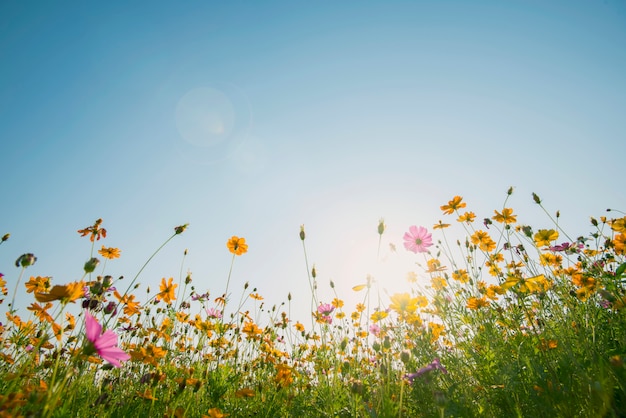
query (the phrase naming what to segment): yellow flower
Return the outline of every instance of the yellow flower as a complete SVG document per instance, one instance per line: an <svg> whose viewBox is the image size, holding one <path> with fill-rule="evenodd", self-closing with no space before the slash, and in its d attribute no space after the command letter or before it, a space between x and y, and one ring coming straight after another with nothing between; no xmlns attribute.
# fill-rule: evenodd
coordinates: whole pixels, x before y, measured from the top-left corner
<svg viewBox="0 0 626 418"><path fill-rule="evenodd" d="M341 308L345 305L344 304L343 300L336 298L334 298L331 303L335 308Z"/></svg>
<svg viewBox="0 0 626 418"><path fill-rule="evenodd" d="M388 313L385 311L375 311L371 316L371 320L376 323L382 320L388 316Z"/></svg>
<svg viewBox="0 0 626 418"><path fill-rule="evenodd" d="M120 258L120 250L117 248L111 247L107 248L103 246L102 247L98 252L99 254L105 258L110 259Z"/></svg>
<svg viewBox="0 0 626 418"><path fill-rule="evenodd" d="M431 285L433 289L437 291L447 287L447 284L446 279L440 276L436 276L438 277L433 277L431 280Z"/></svg>
<svg viewBox="0 0 626 418"><path fill-rule="evenodd" d="M175 293L175 289L178 285L173 283L173 278L170 277L167 281L163 277L160 286L160 291L156 296L161 299L167 303L167 304L171 304L172 301L176 299Z"/></svg>
<svg viewBox="0 0 626 418"><path fill-rule="evenodd" d="M550 287L550 283L549 283L543 274L542 274L528 278L524 278L520 276L515 276L510 274L508 279L503 283L500 286L502 289L507 290L519 284L519 291L523 293L531 292L530 293L545 291Z"/></svg>
<svg viewBox="0 0 626 418"><path fill-rule="evenodd" d="M294 326L295 326L296 330L298 330L300 332L304 332L305 330L304 325L302 323L298 322L296 322Z"/></svg>
<svg viewBox="0 0 626 418"><path fill-rule="evenodd" d="M445 328L443 324L436 323L430 322L429 324L429 328L432 334L431 338L431 342L432 342L436 341L439 337L439 336L443 334Z"/></svg>
<svg viewBox="0 0 626 418"><path fill-rule="evenodd" d="M33 277L31 276L28 282L24 283L27 289L27 293L46 293L50 287L50 277L40 277L42 276Z"/></svg>
<svg viewBox="0 0 626 418"><path fill-rule="evenodd" d="M433 226L433 229L442 229L446 228L450 226L450 224L446 224L439 220L439 222Z"/></svg>
<svg viewBox="0 0 626 418"><path fill-rule="evenodd" d="M545 229L540 229L534 236L534 240L537 246L540 247L546 246L550 246L551 241L557 240L559 236L558 232L552 229L547 230Z"/></svg>
<svg viewBox="0 0 626 418"><path fill-rule="evenodd" d="M441 266L441 262L437 259L429 259L428 261L427 259L427 264L428 268L426 272L428 273L432 273L446 270L446 266Z"/></svg>
<svg viewBox="0 0 626 418"><path fill-rule="evenodd" d="M466 283L469 282L469 276L466 270L464 269L459 269L461 270L457 270L452 273L452 278L462 283Z"/></svg>
<svg viewBox="0 0 626 418"><path fill-rule="evenodd" d="M500 214L499 212L494 210L495 214L496 215L491 218L493 219L497 222L507 224L515 223L516 221L516 215L513 215L513 210L510 208L504 208Z"/></svg>
<svg viewBox="0 0 626 418"><path fill-rule="evenodd" d="M470 223L474 221L476 216L473 212L469 211L470 212L465 212L464 214L460 215L458 219L456 220L459 222L463 222Z"/></svg>
<svg viewBox="0 0 626 418"><path fill-rule="evenodd" d="M487 232L481 230L477 230L471 237L471 240L474 245L478 245L481 250L487 252L492 251L496 248L496 244L491 238Z"/></svg>
<svg viewBox="0 0 626 418"><path fill-rule="evenodd" d="M466 203L462 202L462 197L456 195L453 199L448 202L448 205L444 205L439 208L445 213L443 214L451 214L458 209L466 207Z"/></svg>
<svg viewBox="0 0 626 418"><path fill-rule="evenodd" d="M561 266L562 258L560 255L551 253L544 253L540 255L540 261L541 265L548 266L557 267L557 268Z"/></svg>
<svg viewBox="0 0 626 418"><path fill-rule="evenodd" d="M229 416L229 414L226 414L222 412L219 408L212 408L208 410L208 415L203 415L202 418L224 418Z"/></svg>
<svg viewBox="0 0 626 418"><path fill-rule="evenodd" d="M488 306L490 304L489 303L484 297L478 298L472 296L472 297L468 298L466 307L473 310L476 310L482 307Z"/></svg>
<svg viewBox="0 0 626 418"><path fill-rule="evenodd" d="M417 300L411 297L409 293L396 293L390 297L391 302L392 303L388 306L399 314L403 315L407 313L411 313L416 311L417 307Z"/></svg>
<svg viewBox="0 0 626 418"><path fill-rule="evenodd" d="M610 228L616 232L622 233L626 232L626 217L618 219L617 219L610 221Z"/></svg>
<svg viewBox="0 0 626 418"><path fill-rule="evenodd" d="M247 252L248 246L245 241L245 238L240 238L236 236L232 236L230 240L227 241L227 246L230 252L236 255L241 255Z"/></svg>
<svg viewBox="0 0 626 418"><path fill-rule="evenodd" d="M622 255L626 253L626 234L622 233L617 235L616 235L613 240L613 244L615 249L615 253L617 254L621 254Z"/></svg>
<svg viewBox="0 0 626 418"><path fill-rule="evenodd" d="M417 274L414 272L412 271L407 273L407 281L410 283L416 283L417 281Z"/></svg>
<svg viewBox="0 0 626 418"><path fill-rule="evenodd" d="M81 298L84 294L84 289L85 283L81 281L82 282L73 282L66 285L55 285L48 293L40 292L35 292L35 297L38 302L50 302L56 300L60 300L64 304L75 301L77 299Z"/></svg>

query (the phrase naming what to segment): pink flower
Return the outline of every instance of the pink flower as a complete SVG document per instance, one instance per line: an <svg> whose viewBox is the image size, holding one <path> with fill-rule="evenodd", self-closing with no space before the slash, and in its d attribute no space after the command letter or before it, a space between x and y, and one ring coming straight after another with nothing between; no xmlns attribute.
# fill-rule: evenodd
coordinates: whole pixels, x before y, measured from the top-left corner
<svg viewBox="0 0 626 418"><path fill-rule="evenodd" d="M117 347L118 341L118 337L113 331L109 330L102 333L102 327L92 315L87 311L85 311L85 316L86 338L92 345L91 350L85 350L89 352L95 350L100 357L116 367L121 367L120 361L126 361L130 359L130 355Z"/></svg>
<svg viewBox="0 0 626 418"><path fill-rule="evenodd" d="M432 245L432 235L428 233L427 229L423 227L412 226L409 228L409 232L404 233L404 245L407 250L416 253L420 252L421 253L428 252L427 248Z"/></svg>
<svg viewBox="0 0 626 418"><path fill-rule="evenodd" d="M334 310L336 308L332 305L327 303L325 304L320 304L319 308L318 306L318 311L321 315L326 316L330 315Z"/></svg>

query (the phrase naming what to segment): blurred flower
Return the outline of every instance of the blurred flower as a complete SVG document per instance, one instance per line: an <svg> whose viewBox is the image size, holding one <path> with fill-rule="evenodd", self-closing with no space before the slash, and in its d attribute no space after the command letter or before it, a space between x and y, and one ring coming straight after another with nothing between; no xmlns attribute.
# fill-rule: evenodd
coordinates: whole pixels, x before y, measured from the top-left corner
<svg viewBox="0 0 626 418"><path fill-rule="evenodd" d="M245 238L240 238L236 236L232 236L227 242L227 246L230 252L236 255L241 255L247 252L248 246L245 241Z"/></svg>
<svg viewBox="0 0 626 418"><path fill-rule="evenodd" d="M556 240L559 236L558 232L552 229L547 230L545 229L541 229L536 233L534 235L534 240L537 246L540 247L546 246L550 246L550 242Z"/></svg>
<svg viewBox="0 0 626 418"><path fill-rule="evenodd" d="M432 245L432 235L428 233L427 229L422 226L418 227L414 225L409 228L409 231L404 234L404 245L407 250L416 253L420 252L421 253L428 252L427 248Z"/></svg>
<svg viewBox="0 0 626 418"><path fill-rule="evenodd" d="M438 223L433 226L433 229L442 229L446 228L450 226L450 224L446 224L439 220Z"/></svg>
<svg viewBox="0 0 626 418"><path fill-rule="evenodd" d="M468 272L464 269L460 269L453 272L452 273L452 277L453 279L462 283L466 283L469 282L469 277Z"/></svg>
<svg viewBox="0 0 626 418"><path fill-rule="evenodd" d="M453 199L448 202L448 205L444 205L439 208L445 213L443 214L451 214L458 209L466 207L466 203L462 202L462 197L456 195Z"/></svg>
<svg viewBox="0 0 626 418"><path fill-rule="evenodd" d="M376 324L371 324L369 328L369 332L374 335L377 336L380 334L381 328Z"/></svg>
<svg viewBox="0 0 626 418"><path fill-rule="evenodd" d="M430 372L435 370L439 370L444 374L448 373L445 367L440 364L439 358L435 358L431 363L413 373L409 373L404 376L411 384L417 378Z"/></svg>
<svg viewBox="0 0 626 418"><path fill-rule="evenodd" d="M222 318L222 313L220 310L213 308L207 308L206 311L208 317L214 319L218 319Z"/></svg>
<svg viewBox="0 0 626 418"><path fill-rule="evenodd" d="M103 246L102 247L98 252L99 254L105 258L110 259L120 258L120 250L117 248L111 247L107 248Z"/></svg>
<svg viewBox="0 0 626 418"><path fill-rule="evenodd" d="M320 304L318 307L317 311L321 314L326 316L331 314L334 310L336 308L332 305L327 303L325 304Z"/></svg>
<svg viewBox="0 0 626 418"><path fill-rule="evenodd" d="M59 300L64 304L74 301L84 296L84 282L73 282L66 285L56 285L51 288L49 292L35 292L35 297L38 302L47 302Z"/></svg>
<svg viewBox="0 0 626 418"><path fill-rule="evenodd" d="M126 361L130 359L130 355L117 347L118 341L118 337L113 331L109 330L102 333L102 327L92 315L87 311L85 311L85 318L86 338L90 343L86 349L87 353L95 351L101 358L107 361L116 367L121 367L121 361Z"/></svg>
<svg viewBox="0 0 626 418"><path fill-rule="evenodd" d="M100 262L98 258L93 257L85 263L84 267L84 271L87 273L92 273Z"/></svg>

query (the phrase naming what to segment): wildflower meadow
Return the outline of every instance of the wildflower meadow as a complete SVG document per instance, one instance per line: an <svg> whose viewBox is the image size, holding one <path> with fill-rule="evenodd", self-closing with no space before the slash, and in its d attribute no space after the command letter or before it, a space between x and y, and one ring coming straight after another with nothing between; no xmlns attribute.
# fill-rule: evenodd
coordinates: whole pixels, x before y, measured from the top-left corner
<svg viewBox="0 0 626 418"><path fill-rule="evenodd" d="M224 250L233 254L229 272L222 289L197 288L190 275L162 278L159 288L150 292L140 286L141 271L132 279L107 276L106 264L120 257L124 250L106 246L106 224L100 219L77 232L85 239L85 264L75 268L83 277L75 282L55 283L51 277L29 276L29 267L37 262L37 255L26 252L13 265L0 265L0 303L6 311L0 319L0 417L565 417L626 417L626 214L616 209L584 221L582 231L565 231L559 225L560 212L550 213L536 194L531 198L546 216L541 226L521 224L522 215L509 206L511 187L501 207L488 214L475 214L459 195L441 206L442 220L428 225L407 225L398 250L415 257L415 271L406 272L406 291L385 295L372 277L354 285L352 292L363 302L352 304L330 284L331 299L320 297L321 280L308 258L306 226L294 226L294 245L303 246L301 286L310 289L310 300L294 301L290 295L282 306L255 312L249 303L263 298L250 283L237 290L230 284L237 260L256 249L240 236L224 237ZM305 320L290 319L289 306L294 303L311 305L311 316ZM138 260L137 265L145 267L171 239L183 239L187 225L178 226L148 260ZM381 239L387 232L384 219L372 221L371 231ZM17 309L15 295L23 286L32 300ZM8 233L1 238L0 251L10 239Z"/></svg>

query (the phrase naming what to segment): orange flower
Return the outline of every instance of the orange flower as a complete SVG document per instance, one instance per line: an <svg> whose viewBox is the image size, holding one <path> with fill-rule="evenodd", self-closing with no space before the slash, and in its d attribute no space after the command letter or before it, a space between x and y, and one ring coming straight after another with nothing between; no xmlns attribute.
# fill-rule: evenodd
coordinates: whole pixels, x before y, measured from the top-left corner
<svg viewBox="0 0 626 418"><path fill-rule="evenodd" d="M203 415L202 418L224 418L228 416L229 415L224 413L218 408L212 408L208 410L208 415Z"/></svg>
<svg viewBox="0 0 626 418"><path fill-rule="evenodd" d="M48 293L40 292L36 292L35 295L36 300L40 302L49 302L59 300L64 304L75 301L77 299L81 298L84 294L84 289L85 283L81 281L82 282L73 282L66 285L55 285Z"/></svg>
<svg viewBox="0 0 626 418"><path fill-rule="evenodd" d="M102 219L97 219L94 224L95 225L76 231L83 236L90 234L90 241L98 240L106 237L106 229L100 227L101 223L102 223Z"/></svg>
<svg viewBox="0 0 626 418"><path fill-rule="evenodd" d="M49 290L50 286L50 277L40 277L42 276L33 277L31 276L28 282L24 283L27 289L27 293L39 292L40 293L45 293Z"/></svg>
<svg viewBox="0 0 626 418"><path fill-rule="evenodd" d="M171 304L172 301L176 299L175 293L175 289L178 285L173 283L173 279L171 276L167 281L163 277L160 286L160 291L157 296L159 298L166 302L167 304Z"/></svg>
<svg viewBox="0 0 626 418"><path fill-rule="evenodd" d="M439 208L445 213L443 214L451 214L458 209L466 207L466 203L462 202L462 197L456 195L453 199L448 202L448 205L444 205Z"/></svg>
<svg viewBox="0 0 626 418"><path fill-rule="evenodd" d="M516 215L513 215L513 210L510 208L504 208L500 214L499 212L494 210L495 214L496 215L491 218L493 219L497 222L507 224L515 223L516 221Z"/></svg>
<svg viewBox="0 0 626 418"><path fill-rule="evenodd" d="M99 254L105 258L110 259L120 258L120 250L117 248L111 247L107 248L103 246L102 247L98 252Z"/></svg>
<svg viewBox="0 0 626 418"><path fill-rule="evenodd" d="M490 305L484 297L478 298L474 297L470 297L467 302L467 308L471 309L476 310L482 307Z"/></svg>
<svg viewBox="0 0 626 418"><path fill-rule="evenodd" d="M232 236L230 240L227 241L227 246L230 252L236 255L241 255L247 252L248 246L245 241L245 238L240 238L236 236Z"/></svg>

